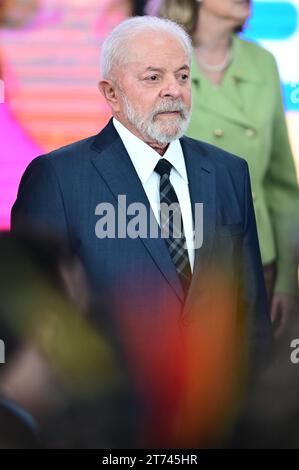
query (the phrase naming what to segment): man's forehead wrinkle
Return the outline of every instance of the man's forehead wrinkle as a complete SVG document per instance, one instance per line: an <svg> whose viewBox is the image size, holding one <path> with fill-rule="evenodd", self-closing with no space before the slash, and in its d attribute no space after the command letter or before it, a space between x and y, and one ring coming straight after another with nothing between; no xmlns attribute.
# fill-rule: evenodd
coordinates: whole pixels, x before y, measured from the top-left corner
<svg viewBox="0 0 299 470"><path fill-rule="evenodd" d="M135 52L128 54L125 63L125 67L132 65L137 69L142 72L153 71L160 71L164 72L170 70L176 72L182 70L190 70L190 66L189 61L187 57L180 57L172 52L169 53L169 57L164 56L164 60L160 59L157 55L152 53L153 57L149 57L151 53L142 54L141 51Z"/></svg>
<svg viewBox="0 0 299 470"><path fill-rule="evenodd" d="M168 69L165 67L160 67L153 65L146 66L146 64L142 69L143 72L156 72L163 73L168 72ZM184 70L190 70L190 67L186 64L184 64L184 65L176 67L170 70L173 72L178 72Z"/></svg>

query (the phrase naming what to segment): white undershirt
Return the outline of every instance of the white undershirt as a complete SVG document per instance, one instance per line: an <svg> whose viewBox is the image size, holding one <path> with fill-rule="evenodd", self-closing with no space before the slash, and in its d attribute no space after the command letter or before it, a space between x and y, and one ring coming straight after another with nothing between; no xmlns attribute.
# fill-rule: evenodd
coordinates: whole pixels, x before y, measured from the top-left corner
<svg viewBox="0 0 299 470"><path fill-rule="evenodd" d="M121 139L131 159L149 201L150 205L158 223L160 224L159 216L160 202L160 177L154 170L161 156L147 144L133 134L122 124L113 117L113 124ZM163 157L171 163L173 167L170 174L170 181L173 186L178 198L181 209L185 234L188 253L192 271L193 271L194 257L193 221L187 174L183 152L179 139L170 143Z"/></svg>

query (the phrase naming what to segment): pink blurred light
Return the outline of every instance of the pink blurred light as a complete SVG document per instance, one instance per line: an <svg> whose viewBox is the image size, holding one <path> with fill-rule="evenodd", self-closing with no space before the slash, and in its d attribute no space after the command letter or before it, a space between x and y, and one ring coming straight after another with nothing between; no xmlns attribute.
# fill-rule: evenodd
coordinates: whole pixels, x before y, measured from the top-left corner
<svg viewBox="0 0 299 470"><path fill-rule="evenodd" d="M35 144L22 128L17 123L11 113L7 104L3 102L0 106L0 125L2 137L0 140L0 223L0 229L8 229L10 225L10 211L16 197L18 185L22 175L26 167L32 159L41 153L41 148Z"/></svg>

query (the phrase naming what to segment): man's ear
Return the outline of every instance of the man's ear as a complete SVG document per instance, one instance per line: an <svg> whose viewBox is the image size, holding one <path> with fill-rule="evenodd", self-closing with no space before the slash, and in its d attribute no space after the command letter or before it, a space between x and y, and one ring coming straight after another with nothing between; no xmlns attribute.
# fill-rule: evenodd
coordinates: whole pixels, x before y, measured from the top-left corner
<svg viewBox="0 0 299 470"><path fill-rule="evenodd" d="M100 91L108 103L114 111L117 111L118 107L118 94L116 86L111 80L107 79L103 79L98 83L98 87Z"/></svg>

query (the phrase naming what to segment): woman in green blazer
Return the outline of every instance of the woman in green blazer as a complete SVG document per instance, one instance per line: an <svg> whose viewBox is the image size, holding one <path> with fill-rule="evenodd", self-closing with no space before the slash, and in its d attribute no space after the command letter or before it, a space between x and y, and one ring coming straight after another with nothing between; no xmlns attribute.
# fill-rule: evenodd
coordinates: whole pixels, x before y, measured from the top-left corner
<svg viewBox="0 0 299 470"><path fill-rule="evenodd" d="M271 313L272 321L279 324L277 333L281 332L294 304L294 297L297 292L297 267L294 254L292 249L296 217L298 223L299 195L294 162L290 147L282 102L279 77L276 64L272 55L258 45L240 39L235 33L241 29L250 12L250 0L165 0L160 3L159 14L183 24L192 37L194 45L194 55L191 72L193 93L193 110L188 135L220 147L247 160L251 174L252 192L266 283L269 297L272 302Z"/></svg>

